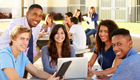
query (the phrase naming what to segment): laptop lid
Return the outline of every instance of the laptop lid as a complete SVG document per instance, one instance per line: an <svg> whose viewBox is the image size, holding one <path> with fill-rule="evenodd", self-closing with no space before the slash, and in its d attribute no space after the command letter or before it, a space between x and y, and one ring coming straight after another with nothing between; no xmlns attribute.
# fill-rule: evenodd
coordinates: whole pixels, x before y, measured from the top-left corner
<svg viewBox="0 0 140 80"><path fill-rule="evenodd" d="M78 78L86 78L87 76L88 63L88 59L85 57L72 57L74 58L70 57L72 58L58 58L58 62L57 67L58 65L58 71L61 66L63 64L61 63L71 60L72 62L67 71L65 74L65 79Z"/></svg>

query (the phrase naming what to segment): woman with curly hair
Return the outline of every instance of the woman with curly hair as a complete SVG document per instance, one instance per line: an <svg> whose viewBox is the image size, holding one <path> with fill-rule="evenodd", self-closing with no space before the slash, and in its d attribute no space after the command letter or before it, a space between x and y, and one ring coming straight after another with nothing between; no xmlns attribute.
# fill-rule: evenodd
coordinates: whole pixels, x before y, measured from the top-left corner
<svg viewBox="0 0 140 80"><path fill-rule="evenodd" d="M91 70L91 68L94 64L97 58L98 60L98 62L102 69L102 71L89 71L88 75L90 76L94 76L92 75L100 73L107 75L108 74L113 74L116 70L117 65L121 63L121 59L118 59L113 51L112 43L111 42L111 38L110 34L115 30L119 28L118 27L116 23L114 21L110 20L102 20L99 24L97 28L96 42L96 46L94 47L93 54L89 62L88 69Z"/></svg>
<svg viewBox="0 0 140 80"><path fill-rule="evenodd" d="M48 46L44 46L41 50L42 56L41 54L42 58L43 67L44 71L45 71L51 74L53 74L56 70L57 72L57 62L58 58L74 57L75 57L75 51L73 47L69 45L71 44L70 43L67 31L65 27L66 26L64 26L60 24L59 24L55 26L54 26L52 30L49 38L49 42Z"/></svg>

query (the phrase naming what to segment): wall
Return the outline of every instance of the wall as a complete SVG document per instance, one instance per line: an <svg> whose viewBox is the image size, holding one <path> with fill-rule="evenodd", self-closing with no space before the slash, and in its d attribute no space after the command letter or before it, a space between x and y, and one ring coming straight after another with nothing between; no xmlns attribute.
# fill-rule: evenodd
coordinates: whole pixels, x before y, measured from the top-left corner
<svg viewBox="0 0 140 80"><path fill-rule="evenodd" d="M34 0L34 1L36 4L40 4L43 8L43 12L46 14L47 13L53 12L60 13L58 12L62 13L63 16L68 10L69 4L69 0L40 0L42 1L38 0ZM128 16L127 21L134 22L136 22L136 14L137 16L136 11L136 0L127 0L127 4L128 8L127 7L128 11L127 12ZM13 3L13 1L19 1L17 0L3 0L3 4L0 4L0 11L3 12L10 13L8 12L13 12L13 15L15 13L12 11L14 11L13 7L16 3ZM97 13L99 14L99 0L86 0L86 11L88 14L88 9L90 6L94 6ZM20 10L18 13L19 14L21 14ZM16 14L17 16L17 11ZM22 0L18 0L20 1ZM18 2L17 5L18 4L19 4ZM130 4L131 2L131 6Z"/></svg>
<svg viewBox="0 0 140 80"><path fill-rule="evenodd" d="M59 12L63 14L61 15L65 15L65 14L68 10L67 11L68 5L68 0L50 0L52 1L52 5L50 6L52 10L52 12L54 12L59 13Z"/></svg>
<svg viewBox="0 0 140 80"><path fill-rule="evenodd" d="M97 14L99 14L99 0L86 0L86 10L87 14L88 12L89 7L93 6L95 9ZM98 19L99 19L99 18L98 17Z"/></svg>
<svg viewBox="0 0 140 80"><path fill-rule="evenodd" d="M130 22L136 22L136 14L137 16L136 11L136 0L131 0L131 13L130 18Z"/></svg>
<svg viewBox="0 0 140 80"><path fill-rule="evenodd" d="M51 0L34 0L34 3L37 4L41 5L43 9L43 11L45 14L49 11L48 10L47 6L48 8L48 2Z"/></svg>
<svg viewBox="0 0 140 80"><path fill-rule="evenodd" d="M12 0L3 0L3 4L0 4L0 11L6 13L12 12L12 8L11 10L12 4Z"/></svg>
<svg viewBox="0 0 140 80"><path fill-rule="evenodd" d="M21 0L3 0L3 4L0 4L0 11L6 13L7 13L11 12L12 14L12 18L16 18L21 17L22 13L21 14L22 9L21 4Z"/></svg>

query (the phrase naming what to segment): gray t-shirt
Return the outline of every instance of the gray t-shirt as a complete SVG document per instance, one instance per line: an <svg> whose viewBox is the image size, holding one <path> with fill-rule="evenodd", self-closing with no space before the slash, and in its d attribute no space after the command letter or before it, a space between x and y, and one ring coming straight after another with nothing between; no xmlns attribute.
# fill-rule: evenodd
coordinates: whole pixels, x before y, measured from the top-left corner
<svg viewBox="0 0 140 80"><path fill-rule="evenodd" d="M52 67L54 68L50 67L51 56L50 58L48 51L48 46L44 46L43 48L42 46L41 52L42 56L41 54L43 66L43 70L51 74L53 74L54 71L57 70L57 65L56 65ZM75 57L75 50L72 45L71 47L70 45L71 56L69 57Z"/></svg>

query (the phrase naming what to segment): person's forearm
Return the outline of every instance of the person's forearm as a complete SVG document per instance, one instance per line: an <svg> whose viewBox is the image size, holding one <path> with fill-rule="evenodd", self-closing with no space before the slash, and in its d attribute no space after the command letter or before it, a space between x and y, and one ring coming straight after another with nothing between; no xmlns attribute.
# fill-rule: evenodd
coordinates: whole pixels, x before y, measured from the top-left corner
<svg viewBox="0 0 140 80"><path fill-rule="evenodd" d="M18 79L15 80L30 80L32 79L27 79L22 78Z"/></svg>
<svg viewBox="0 0 140 80"><path fill-rule="evenodd" d="M89 62L91 67L94 65L95 61L90 60Z"/></svg>
<svg viewBox="0 0 140 80"><path fill-rule="evenodd" d="M52 75L44 71L39 70L36 72L40 75L34 75L35 77L43 79L47 79Z"/></svg>
<svg viewBox="0 0 140 80"><path fill-rule="evenodd" d="M50 67L50 65L48 67L43 65L44 69L43 69L45 72L48 72L49 74L53 74L55 70L56 71L57 69L54 69ZM46 64L47 66L48 64ZM45 64L45 61L44 61ZM47 62L46 63L47 63ZM48 62L49 63L49 62Z"/></svg>
<svg viewBox="0 0 140 80"><path fill-rule="evenodd" d="M19 78L14 78L12 79L9 80L31 80L31 79Z"/></svg>
<svg viewBox="0 0 140 80"><path fill-rule="evenodd" d="M116 68L110 68L105 70L99 71L95 71L95 75L97 73L101 73L106 75L110 74L114 74L114 73L116 70Z"/></svg>
<svg viewBox="0 0 140 80"><path fill-rule="evenodd" d="M93 54L89 62L91 67L93 66L96 60L98 55L94 53Z"/></svg>
<svg viewBox="0 0 140 80"><path fill-rule="evenodd" d="M43 35L39 34L38 38L43 37L41 36Z"/></svg>

